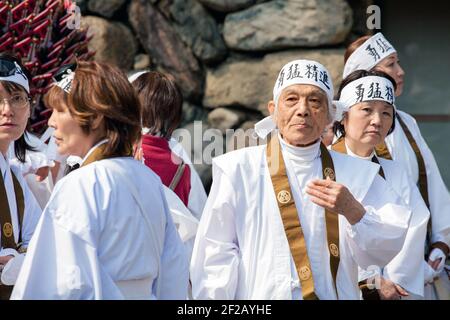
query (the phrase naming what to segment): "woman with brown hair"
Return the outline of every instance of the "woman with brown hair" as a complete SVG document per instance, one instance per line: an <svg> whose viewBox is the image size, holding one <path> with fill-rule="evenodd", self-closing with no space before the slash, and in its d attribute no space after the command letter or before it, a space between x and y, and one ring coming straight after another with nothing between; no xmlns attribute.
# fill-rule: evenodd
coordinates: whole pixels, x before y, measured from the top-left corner
<svg viewBox="0 0 450 320"><path fill-rule="evenodd" d="M56 83L45 96L45 104L54 110L48 124L55 129L53 134L60 154L74 155L83 159L80 168L70 173L58 182L44 211L23 266L12 297L20 299L184 299L187 288L187 258L182 244L169 214L160 179L152 172L132 157L134 142L140 138L140 103L133 89L122 72L112 66L93 62L80 62L76 64L64 66L55 76Z"/></svg>
<svg viewBox="0 0 450 320"><path fill-rule="evenodd" d="M172 134L181 122L183 98L178 86L172 76L155 71L138 73L131 78L133 86L137 91L142 105L142 119L143 133L141 145L141 150L144 163L159 175L164 185L172 189L196 218L200 219L207 197L201 180L181 146L176 140L172 138Z"/></svg>
<svg viewBox="0 0 450 320"><path fill-rule="evenodd" d="M415 119L407 113L396 108L395 129L376 149L378 155L384 158L392 159L404 166L412 180L418 185L421 195L431 214L428 228L425 253L425 257L428 262L425 266L425 298L435 298L440 296L436 290L436 283L441 287L441 295L446 299L450 299L450 278L444 271L450 272L450 267L444 267L449 254L450 238L450 195L444 183L433 155L422 135ZM376 70L383 71L394 79L396 83L395 97L399 97L403 93L404 77L405 73L399 63L398 53L392 45L380 32L372 36L366 36L358 39L349 45L345 54L344 78L356 70ZM442 281L434 282L439 276ZM446 282L447 289L442 286Z"/></svg>

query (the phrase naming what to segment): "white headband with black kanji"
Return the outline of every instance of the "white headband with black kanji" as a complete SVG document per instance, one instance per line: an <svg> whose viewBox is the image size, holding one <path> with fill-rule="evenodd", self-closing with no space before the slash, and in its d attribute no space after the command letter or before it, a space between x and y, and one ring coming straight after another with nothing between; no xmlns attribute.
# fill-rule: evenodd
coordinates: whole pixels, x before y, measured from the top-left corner
<svg viewBox="0 0 450 320"><path fill-rule="evenodd" d="M67 69L64 75L62 75L62 79L58 82L55 84L62 89L67 93L70 93L71 88L73 80L75 76L75 72L70 69Z"/></svg>
<svg viewBox="0 0 450 320"><path fill-rule="evenodd" d="M334 109L332 108L333 96L333 86L331 77L327 69L321 64L315 61L302 59L300 60L295 60L285 64L279 73L273 89L273 100L278 108L278 101L283 90L291 85L300 84L304 84L313 85L323 90L327 96L330 118L334 118ZM264 139L270 132L277 128L272 116L269 116L255 124L255 131L259 137Z"/></svg>
<svg viewBox="0 0 450 320"><path fill-rule="evenodd" d="M343 117L343 112L347 112L351 107L359 103L367 101L383 101L393 106L395 111L395 90L393 84L387 78L375 76L367 76L351 82L342 89L339 101L334 101L334 105L336 106L336 110L335 121L341 121Z"/></svg>
<svg viewBox="0 0 450 320"><path fill-rule="evenodd" d="M323 65L315 61L309 60L295 60L284 65L279 74L274 86L273 93L273 97L275 104L278 104L278 100L283 90L288 87L295 84L308 84L316 86L323 90L327 96L330 103L333 101L333 87L332 80L328 71Z"/></svg>
<svg viewBox="0 0 450 320"><path fill-rule="evenodd" d="M17 62L14 62L15 66L14 74L10 76L6 77L0 77L1 82L2 81L6 81L15 83L21 86L25 89L28 94L30 94L29 81L27 77Z"/></svg>
<svg viewBox="0 0 450 320"><path fill-rule="evenodd" d="M377 33L368 39L350 55L345 64L343 74L343 78L345 78L354 71L359 70L365 70L369 71L381 61L389 55L396 52L395 48L390 44L388 40L384 37L382 33Z"/></svg>

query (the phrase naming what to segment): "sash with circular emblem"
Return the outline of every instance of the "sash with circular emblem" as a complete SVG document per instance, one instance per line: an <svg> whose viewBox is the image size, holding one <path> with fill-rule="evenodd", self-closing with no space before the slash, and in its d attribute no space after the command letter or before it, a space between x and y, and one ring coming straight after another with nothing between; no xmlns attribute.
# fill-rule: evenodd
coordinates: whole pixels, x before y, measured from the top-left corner
<svg viewBox="0 0 450 320"><path fill-rule="evenodd" d="M6 223L3 225L2 232L3 232L5 237L10 238L13 234L13 229L11 223Z"/></svg>
<svg viewBox="0 0 450 320"><path fill-rule="evenodd" d="M306 243L300 222L299 215L292 194L280 145L278 138L269 137L267 144L266 157L272 183L290 250L293 258L301 285L302 295L304 300L313 299L318 299L314 287L313 274L307 250ZM328 246L330 253L330 266L334 282L336 285L336 277L339 260L339 249L337 244L339 243L339 236L338 215L325 211ZM325 146L321 143L321 154L323 179L327 178L335 181L335 175L333 163L330 155Z"/></svg>
<svg viewBox="0 0 450 320"><path fill-rule="evenodd" d="M285 190L281 190L278 194L277 197L278 201L282 204L286 204L287 203L291 200L291 195L289 191Z"/></svg>

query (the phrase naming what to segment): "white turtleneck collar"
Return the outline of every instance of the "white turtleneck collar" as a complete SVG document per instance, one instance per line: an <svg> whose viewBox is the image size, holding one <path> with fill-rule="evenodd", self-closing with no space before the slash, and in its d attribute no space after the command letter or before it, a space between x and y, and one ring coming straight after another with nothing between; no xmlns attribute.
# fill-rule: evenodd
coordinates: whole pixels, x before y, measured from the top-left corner
<svg viewBox="0 0 450 320"><path fill-rule="evenodd" d="M372 159L374 155L375 157L375 150L373 150L371 154L367 157L363 157L358 155L353 152L352 151L345 141L345 144L347 152L348 155L353 157L365 160L369 160L370 162Z"/></svg>
<svg viewBox="0 0 450 320"><path fill-rule="evenodd" d="M311 162L320 157L320 145L321 141L319 138L318 142L306 147L300 147L294 146L288 143L281 137L280 133L278 133L278 136L283 149L287 151L290 155L295 157L296 160L300 160L303 162Z"/></svg>

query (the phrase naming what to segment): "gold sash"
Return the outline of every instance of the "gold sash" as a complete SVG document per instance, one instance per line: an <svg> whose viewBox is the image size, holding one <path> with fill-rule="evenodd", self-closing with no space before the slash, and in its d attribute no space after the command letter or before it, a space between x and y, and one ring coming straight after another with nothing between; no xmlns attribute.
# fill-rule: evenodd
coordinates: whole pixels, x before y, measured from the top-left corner
<svg viewBox="0 0 450 320"><path fill-rule="evenodd" d="M19 229L18 244L15 240L10 210L6 190L4 179L2 174L0 174L0 213L1 235L1 248L12 248L16 250L20 250L22 239L22 224L24 213L24 194L19 182L13 172L11 171L15 194L19 225L18 228ZM0 285L0 300L9 300L13 287L13 286Z"/></svg>
<svg viewBox="0 0 450 320"><path fill-rule="evenodd" d="M280 213L291 252L301 284L302 294L304 300L314 300L318 299L314 287L313 276L307 250L306 243L300 222L299 217L289 182L283 157L279 140L270 136L268 140L266 153L268 166ZM336 279L339 262L339 224L338 215L327 210L325 212L327 232L327 239L330 256L330 268L332 273L334 284L337 289ZM323 178L328 177L335 182L335 176L333 162L329 153L325 146L321 143L321 153Z"/></svg>
<svg viewBox="0 0 450 320"><path fill-rule="evenodd" d="M106 147L106 144L101 144L95 148L87 158L82 164L81 167L87 166L88 164L108 158L104 156L104 151Z"/></svg>
<svg viewBox="0 0 450 320"><path fill-rule="evenodd" d="M13 182L17 208L19 224L19 232L18 243L15 242L14 232L13 230L10 210L6 190L5 183L1 174L0 175L0 222L2 227L1 234L1 244L2 248L8 248L19 249L21 244L22 232L21 233L24 210L24 198L23 191L20 184L15 176L11 170L11 173Z"/></svg>
<svg viewBox="0 0 450 320"><path fill-rule="evenodd" d="M346 148L345 141L344 137L341 137L331 146L332 150L333 150L340 153L347 154L347 150ZM371 161L380 165L379 174L384 180L385 178L385 176L384 171L378 160L376 156L372 156L374 157L371 160Z"/></svg>

